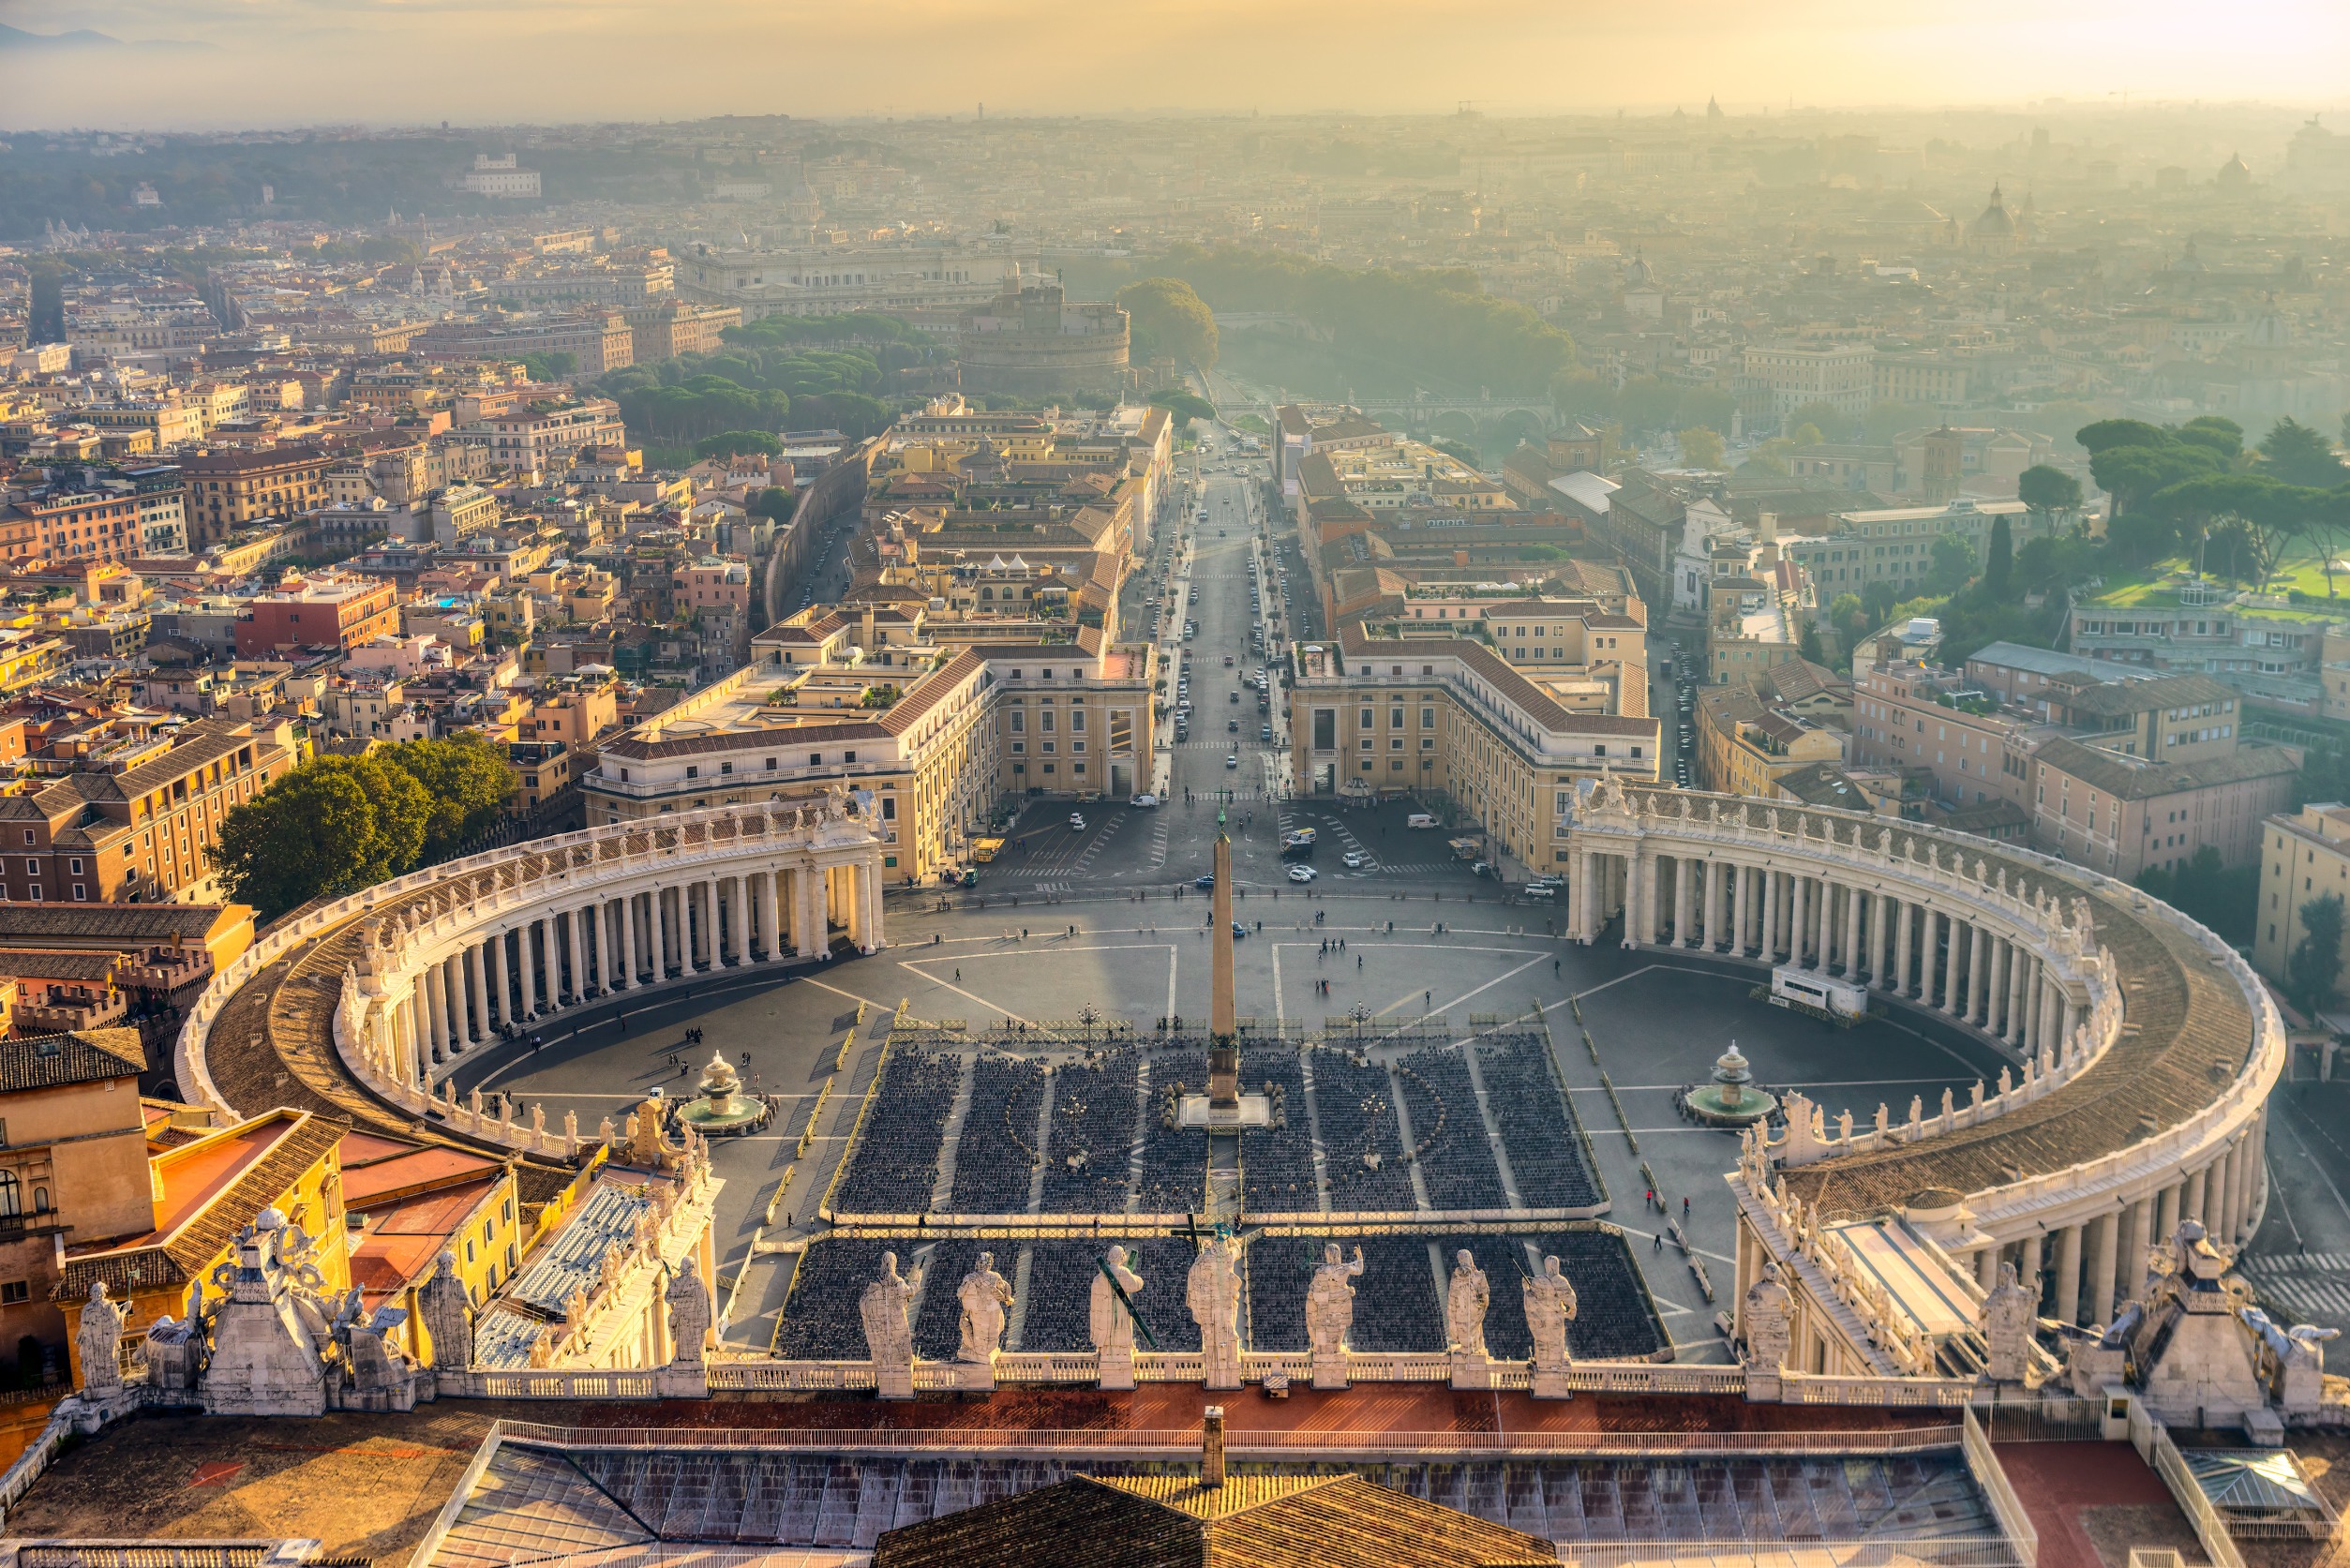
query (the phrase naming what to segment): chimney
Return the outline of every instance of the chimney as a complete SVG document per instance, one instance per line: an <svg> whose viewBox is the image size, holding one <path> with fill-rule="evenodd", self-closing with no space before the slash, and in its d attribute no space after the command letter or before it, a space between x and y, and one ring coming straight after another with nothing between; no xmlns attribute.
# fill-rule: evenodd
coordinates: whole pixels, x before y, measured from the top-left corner
<svg viewBox="0 0 2350 1568"><path fill-rule="evenodd" d="M1220 1489L1225 1485L1224 1426L1224 1409L1220 1405L1206 1407L1204 1412L1202 1487L1207 1489Z"/></svg>

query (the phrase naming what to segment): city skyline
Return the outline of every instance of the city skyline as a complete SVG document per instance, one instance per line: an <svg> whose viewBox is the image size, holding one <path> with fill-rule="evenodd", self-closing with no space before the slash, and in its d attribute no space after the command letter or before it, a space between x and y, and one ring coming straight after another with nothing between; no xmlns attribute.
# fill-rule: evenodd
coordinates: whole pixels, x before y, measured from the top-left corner
<svg viewBox="0 0 2350 1568"><path fill-rule="evenodd" d="M1758 21L1715 0L1679 0L1637 10L1497 0L1390 7L1385 15L1322 0L1268 18L1231 3L1130 7L1118 19L1122 36L1147 43L1152 68L1137 82L1109 34L1039 49L1036 31L1066 20L1035 5L974 14L937 0L884 0L846 12L801 5L713 4L686 14L633 0L485 5L475 0L19 1L0 6L0 23L25 33L0 49L7 127L88 126L209 128L236 124L412 123L443 118L577 121L762 113L871 117L1039 113L1431 112L1468 102L1495 114L1700 111L1710 97L1741 115L1819 109L2018 104L2055 97L2075 110L2149 99L2203 104L2256 98L2322 108L2341 102L2339 66L2350 56L2350 14L2305 0L2248 0L2222 34L2195 24L2184 7L2080 0L2051 12L2013 0L1962 7L1945 1L1889 17L1876 8L1821 0ZM119 91L93 103L58 63L102 57ZM259 71L272 80L266 102L236 87ZM885 70L868 69L876 39L894 40Z"/></svg>

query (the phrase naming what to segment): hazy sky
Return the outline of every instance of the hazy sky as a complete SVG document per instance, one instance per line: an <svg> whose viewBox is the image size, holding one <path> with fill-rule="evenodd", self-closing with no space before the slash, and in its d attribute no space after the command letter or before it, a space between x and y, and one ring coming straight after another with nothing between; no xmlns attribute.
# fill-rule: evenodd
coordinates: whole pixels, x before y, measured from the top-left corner
<svg viewBox="0 0 2350 1568"><path fill-rule="evenodd" d="M90 27L127 40L187 40L203 49L0 54L0 127L633 119L773 112L816 115L1003 112L1110 112L1151 109L1427 112L1467 98L1496 113L1701 104L1714 93L1728 106L1991 103L2061 97L2340 102L2350 81L2350 0L1132 0L1090 5L1041 0L0 0L0 22L43 33Z"/></svg>

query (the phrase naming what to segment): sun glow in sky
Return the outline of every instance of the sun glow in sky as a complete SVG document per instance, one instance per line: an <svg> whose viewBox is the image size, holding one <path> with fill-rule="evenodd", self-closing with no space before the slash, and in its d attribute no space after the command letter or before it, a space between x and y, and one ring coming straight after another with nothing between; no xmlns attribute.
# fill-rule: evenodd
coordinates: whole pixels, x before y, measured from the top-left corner
<svg viewBox="0 0 2350 1568"><path fill-rule="evenodd" d="M131 42L177 39L201 48L108 52L109 92L93 95L86 71L52 53L0 53L0 126L649 119L743 112L839 116L967 112L980 100L995 113L1115 113L1154 111L1429 112L1471 100L1492 113L1546 113L1701 106L1711 94L1735 112L1812 106L2007 103L2059 96L2081 105L2123 99L2339 102L2350 82L2350 0L1131 0L1116 6L1073 6L1062 0L0 0L0 22L40 33L88 27Z"/></svg>

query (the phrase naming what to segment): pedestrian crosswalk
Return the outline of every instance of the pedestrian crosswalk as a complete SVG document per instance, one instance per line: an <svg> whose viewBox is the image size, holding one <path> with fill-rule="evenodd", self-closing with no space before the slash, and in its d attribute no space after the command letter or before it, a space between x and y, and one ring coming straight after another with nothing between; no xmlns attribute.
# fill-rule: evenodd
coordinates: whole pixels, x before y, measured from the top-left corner
<svg viewBox="0 0 2350 1568"><path fill-rule="evenodd" d="M2239 1269L2274 1314L2293 1322L2311 1322L2323 1326L2350 1327L2350 1252L2290 1253L2243 1259Z"/></svg>

